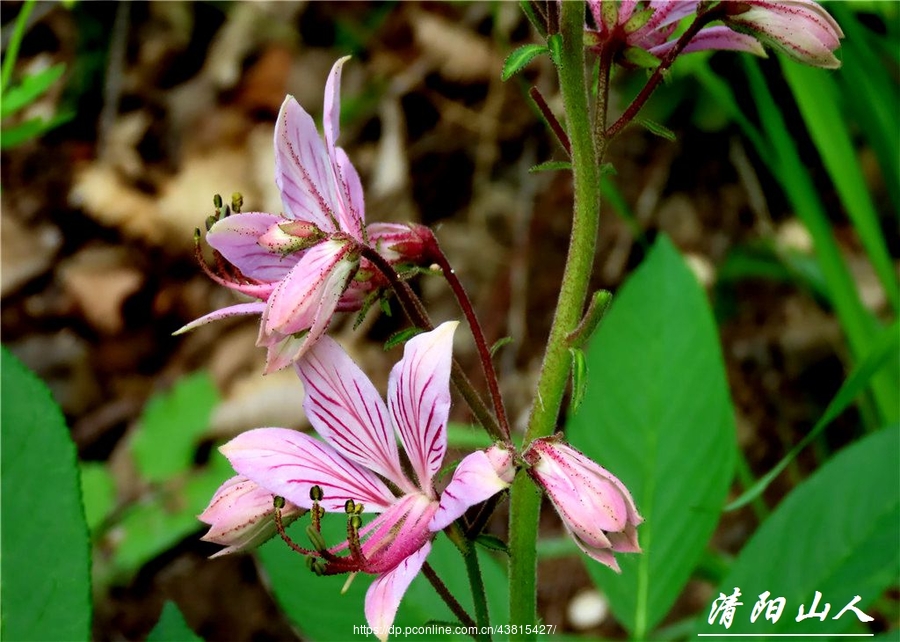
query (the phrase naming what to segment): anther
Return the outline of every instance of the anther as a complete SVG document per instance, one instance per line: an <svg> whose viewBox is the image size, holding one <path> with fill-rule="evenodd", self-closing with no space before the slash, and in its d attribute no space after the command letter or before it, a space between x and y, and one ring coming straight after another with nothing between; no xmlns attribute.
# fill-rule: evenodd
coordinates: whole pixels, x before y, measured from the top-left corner
<svg viewBox="0 0 900 642"><path fill-rule="evenodd" d="M323 499L324 495L321 487L317 485L313 485L310 489L309 494L310 499L315 502L319 502Z"/></svg>
<svg viewBox="0 0 900 642"><path fill-rule="evenodd" d="M232 201L231 208L236 213L240 213L243 203L243 195L239 192L234 192L231 197Z"/></svg>

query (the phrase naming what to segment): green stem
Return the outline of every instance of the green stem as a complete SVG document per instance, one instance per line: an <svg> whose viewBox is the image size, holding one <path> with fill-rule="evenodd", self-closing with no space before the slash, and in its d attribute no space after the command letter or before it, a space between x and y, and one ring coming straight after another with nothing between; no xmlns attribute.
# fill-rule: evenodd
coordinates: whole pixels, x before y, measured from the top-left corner
<svg viewBox="0 0 900 642"><path fill-rule="evenodd" d="M10 81L15 64L18 57L18 53L26 28L29 17L37 0L27 0L22 7L16 20L13 34L8 46L5 59L3 60L2 71L0 77L0 95L5 94L7 88Z"/></svg>
<svg viewBox="0 0 900 642"><path fill-rule="evenodd" d="M488 611L486 593L474 542L468 540L459 525L455 523L446 531L449 537L458 548L464 559L475 611L475 618L480 631L489 631L490 620ZM481 640L491 640L491 635L486 633L478 636Z"/></svg>
<svg viewBox="0 0 900 642"><path fill-rule="evenodd" d="M558 302L538 383L537 392L524 442L554 433L570 369L567 336L579 325L587 296L599 223L600 186L599 155L593 136L585 74L583 32L585 11L584 2L562 2L561 7L560 31L563 39L558 70L572 152L572 168L575 200L570 244ZM510 621L520 625L536 624L536 549L540 495L526 475L519 474L511 490L510 527ZM605 120L606 105L600 100L597 117ZM534 639L536 635L520 633L510 639Z"/></svg>
<svg viewBox="0 0 900 642"><path fill-rule="evenodd" d="M436 239L432 234L431 257L441 269L457 300L468 322L482 365L483 372L503 439L510 444L511 432L499 387L499 383L489 347L471 301L455 272L440 247Z"/></svg>

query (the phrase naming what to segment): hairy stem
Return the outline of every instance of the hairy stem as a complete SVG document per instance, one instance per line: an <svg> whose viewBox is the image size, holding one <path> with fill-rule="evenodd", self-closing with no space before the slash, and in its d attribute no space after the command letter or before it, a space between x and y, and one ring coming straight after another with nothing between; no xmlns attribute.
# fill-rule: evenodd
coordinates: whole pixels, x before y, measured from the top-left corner
<svg viewBox="0 0 900 642"><path fill-rule="evenodd" d="M448 260L441 250L436 238L432 237L430 256L441 269L457 300L467 320L477 348L499 426L501 434L505 441L509 442L511 434L507 416L500 391L499 384L491 353L473 306L465 290Z"/></svg>
<svg viewBox="0 0 900 642"><path fill-rule="evenodd" d="M588 291L598 227L600 195L599 158L593 135L585 73L583 35L585 9L584 2L561 2L560 31L563 39L558 71L561 91L564 100L571 150L573 181L575 199L569 249L558 301L524 443L551 434L555 428L570 369L567 336L579 325ZM510 616L512 622L522 625L536 624L536 545L540 496L528 476L520 473L511 488L510 527ZM535 635L521 632L511 639L534 639ZM599 104L598 117L605 118L606 104Z"/></svg>
<svg viewBox="0 0 900 642"><path fill-rule="evenodd" d="M391 265L374 249L366 246L360 246L360 253L369 261L383 274L390 284L410 321L415 326L429 331L434 327L424 307L418 297L406 281L402 280ZM452 365L451 379L479 422L493 438L503 440L503 434L498 423L458 363L454 360Z"/></svg>

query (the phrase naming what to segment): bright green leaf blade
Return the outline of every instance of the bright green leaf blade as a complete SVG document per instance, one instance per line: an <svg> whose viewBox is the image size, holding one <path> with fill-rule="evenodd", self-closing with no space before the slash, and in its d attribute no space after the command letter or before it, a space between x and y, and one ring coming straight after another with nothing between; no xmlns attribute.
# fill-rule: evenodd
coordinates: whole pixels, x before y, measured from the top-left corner
<svg viewBox="0 0 900 642"><path fill-rule="evenodd" d="M148 402L143 415L139 431L135 434L131 443L131 449L142 476L149 481L161 482L185 471L192 465L198 439L207 429L211 413L218 400L218 393L208 373L198 372L181 379L170 391L155 396Z"/></svg>
<svg viewBox="0 0 900 642"><path fill-rule="evenodd" d="M0 351L0 375L2 379L2 409L0 413L2 484L2 585L0 589L0 636L5 640L88 640L91 636L90 543L82 506L76 452L61 412L43 383L3 347Z"/></svg>
<svg viewBox="0 0 900 642"><path fill-rule="evenodd" d="M900 290L894 268L862 170L857 160L844 114L838 108L838 86L833 78L821 70L783 59L782 69L785 77L792 90L807 127L841 199L845 209L876 272L890 304L896 312L900 307Z"/></svg>
<svg viewBox="0 0 900 642"><path fill-rule="evenodd" d="M70 120L74 117L74 112L68 111L56 115L49 120L38 117L30 119L16 126L7 129L3 129L0 133L0 149L7 149L12 148L27 141L40 136L52 129Z"/></svg>
<svg viewBox="0 0 900 642"><path fill-rule="evenodd" d="M860 623L851 611L836 620L831 619L858 594L862 599L856 606L864 611L887 587L896 582L900 567L900 430L893 427L877 432L844 449L790 494L761 526L741 552L719 590L729 596L736 587L740 588L744 605L738 608L728 633L785 634L836 634L859 630ZM768 590L772 598L782 596L786 599L785 611L776 623L760 619L751 624L750 612L759 595ZM808 611L816 591L822 592L821 609L826 602L832 604L828 619L795 621L800 604ZM697 632L708 633L725 631L719 624L709 625L704 617Z"/></svg>
<svg viewBox="0 0 900 642"><path fill-rule="evenodd" d="M2 104L0 104L0 118L5 118L33 102L48 90L51 85L62 76L66 67L64 63L58 63L37 73L24 77L20 84L9 89L3 96Z"/></svg>
<svg viewBox="0 0 900 642"><path fill-rule="evenodd" d="M619 576L591 559L585 562L595 583L608 595L613 613L635 639L643 639L664 616L682 590L716 526L733 473L735 454L735 430L732 404L729 397L715 323L704 292L669 239L661 236L645 261L620 290L588 348L587 358L590 375L582 407L566 426L571 442L622 480L630 490L645 521L638 529L643 554L617 556L623 572Z"/></svg>
<svg viewBox="0 0 900 642"><path fill-rule="evenodd" d="M159 620L147 637L147 642L200 642L201 638L197 636L187 624L181 612L173 602L167 601L164 606Z"/></svg>
<svg viewBox="0 0 900 642"><path fill-rule="evenodd" d="M872 376L886 364L889 359L896 359L900 342L900 326L896 321L891 327L882 331L881 335L869 354L861 361L845 381L816 424L809 432L780 462L761 478L755 484L727 506L726 511L735 510L749 503L762 494L767 487L802 450L810 443L836 418L850 405L859 394L869 386Z"/></svg>
<svg viewBox="0 0 900 642"><path fill-rule="evenodd" d="M523 69L537 56L544 53L549 53L549 49L546 45L526 44L519 47L509 54L504 63L501 75L501 79L505 81Z"/></svg>

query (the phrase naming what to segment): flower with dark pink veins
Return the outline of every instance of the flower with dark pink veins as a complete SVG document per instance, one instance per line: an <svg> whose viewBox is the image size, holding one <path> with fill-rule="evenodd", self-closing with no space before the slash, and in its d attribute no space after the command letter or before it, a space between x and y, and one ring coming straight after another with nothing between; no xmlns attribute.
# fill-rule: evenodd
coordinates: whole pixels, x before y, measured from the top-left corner
<svg viewBox="0 0 900 642"><path fill-rule="evenodd" d="M802 63L823 68L839 68L841 63L833 53L840 45L840 40L844 35L839 25L821 5L813 0L733 0L722 3L726 16L723 21L731 27L746 33Z"/></svg>
<svg viewBox="0 0 900 642"><path fill-rule="evenodd" d="M421 249L415 226L379 223L364 225L364 196L360 179L344 150L336 145L339 129L341 72L348 56L335 62L325 87L323 126L324 136L320 137L312 118L291 95L284 100L275 127L275 180L282 196L283 214L251 212L233 214L214 222L207 235L208 243L226 263L227 276L210 274L218 283L259 300L237 304L209 313L178 330L177 335L209 322L236 315L262 315L257 345L267 348L266 372L276 371L299 359L326 331L335 311L360 310L367 295L387 283L359 253L363 245L377 250L390 264L417 260L416 249Z"/></svg>
<svg viewBox="0 0 900 642"><path fill-rule="evenodd" d="M725 24L704 26L691 40L681 53L705 50L737 50L765 56L762 43L779 50L804 64L834 69L841 64L833 53L843 35L839 24L814 0L658 0L587 0L596 28L587 28L587 41L593 48L612 47L616 50L618 62L637 65L654 63L643 51L660 60L676 46L675 34L680 20L699 12L706 13L709 20L720 20Z"/></svg>
<svg viewBox="0 0 900 642"><path fill-rule="evenodd" d="M588 0L588 5L594 20L595 28L587 28L587 41L594 47L613 47L620 52L617 62L636 63L644 58L639 51L648 52L657 58L661 58L677 45L674 36L680 20L697 13L700 0L601 0ZM686 53L705 50L733 50L749 52L758 55L764 55L764 50L754 37L736 32L723 25L703 27L682 52Z"/></svg>
<svg viewBox="0 0 900 642"><path fill-rule="evenodd" d="M235 470L269 493L301 508L312 509L314 528L320 511L348 514L348 540L332 548L316 547L302 551L313 559L312 567L320 574L367 573L377 575L367 592L365 603L367 622L385 640L405 591L426 560L434 536L474 505L509 487L514 475L513 453L499 446L470 454L461 461L444 491L439 494L432 481L442 465L447 446L446 427L450 404L449 381L453 335L458 322L448 322L407 342L403 357L390 372L386 406L370 381L335 341L325 336L309 349L296 366L307 392L303 408L322 441L300 432L278 428L261 428L241 434L221 448ZM380 514L362 527L359 514L366 511ZM397 443L399 437L411 474L405 470Z"/></svg>
<svg viewBox="0 0 900 642"><path fill-rule="evenodd" d="M613 552L640 552L636 528L643 520L637 510L631 495L623 483L608 471L575 449L563 442L561 435L533 440L523 454L523 459L529 464L528 473L547 494L560 516L567 531L584 553L614 570L621 572Z"/></svg>
<svg viewBox="0 0 900 642"><path fill-rule="evenodd" d="M251 549L260 545L276 534L274 518L273 495L245 477L238 475L226 481L217 491L206 509L197 517L212 527L201 539L228 547L211 556L218 557L227 554ZM288 524L307 511L287 502L282 510L283 523Z"/></svg>

